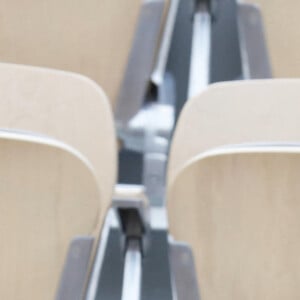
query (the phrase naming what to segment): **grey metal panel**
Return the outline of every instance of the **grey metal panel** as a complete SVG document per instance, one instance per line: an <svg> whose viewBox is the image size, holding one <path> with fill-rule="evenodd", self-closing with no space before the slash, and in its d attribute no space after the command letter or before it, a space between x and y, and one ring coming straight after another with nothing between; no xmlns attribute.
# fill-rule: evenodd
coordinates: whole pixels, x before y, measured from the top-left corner
<svg viewBox="0 0 300 300"><path fill-rule="evenodd" d="M90 237L80 237L74 239L71 243L67 256L62 275L58 291L56 296L56 300L82 300L84 294L87 281L90 258L94 242L94 238Z"/></svg>
<svg viewBox="0 0 300 300"><path fill-rule="evenodd" d="M180 300L199 300L200 298L199 290L194 261L193 255L190 247L184 244L172 242L170 244L170 260L174 287L176 295L175 299Z"/></svg>
<svg viewBox="0 0 300 300"><path fill-rule="evenodd" d="M165 230L151 230L150 235L150 246L146 256L143 257L143 261L142 300L173 300L170 268L169 253L168 232Z"/></svg>
<svg viewBox="0 0 300 300"><path fill-rule="evenodd" d="M95 300L120 300L122 295L122 286L123 276L124 260L123 258L124 254L122 248L122 232L117 228L110 228L107 244L102 267L101 272L97 286L97 290Z"/></svg>
<svg viewBox="0 0 300 300"><path fill-rule="evenodd" d="M129 184L141 184L142 182L143 166L143 154L139 152L126 149L122 149L119 153L119 162L118 179L118 183Z"/></svg>
<svg viewBox="0 0 300 300"><path fill-rule="evenodd" d="M176 111L176 118L177 118L187 98L189 72L190 68L190 63L191 49L193 30L193 16L195 9L195 0L180 0L178 9L176 19L173 35L171 43L170 53L167 65L167 73L173 78L174 82L175 89L174 93L175 95Z"/></svg>
<svg viewBox="0 0 300 300"><path fill-rule="evenodd" d="M125 125L139 110L142 106L151 77L155 61L156 51L158 45L162 21L165 4L165 0L144 0L143 3L131 51L129 57L127 66L120 89L117 103L115 116L116 120L120 126Z"/></svg>
<svg viewBox="0 0 300 300"><path fill-rule="evenodd" d="M271 66L266 43L263 23L261 14L257 6L245 3L241 3L238 7L238 16L241 47L242 58L243 74L245 79L256 79L271 78L272 76Z"/></svg>
<svg viewBox="0 0 300 300"><path fill-rule="evenodd" d="M236 0L210 0L215 3L214 16L214 20L212 26L211 49L211 63L210 82L230 81L233 80L240 79L242 74L241 55L240 51L237 15L238 6Z"/></svg>

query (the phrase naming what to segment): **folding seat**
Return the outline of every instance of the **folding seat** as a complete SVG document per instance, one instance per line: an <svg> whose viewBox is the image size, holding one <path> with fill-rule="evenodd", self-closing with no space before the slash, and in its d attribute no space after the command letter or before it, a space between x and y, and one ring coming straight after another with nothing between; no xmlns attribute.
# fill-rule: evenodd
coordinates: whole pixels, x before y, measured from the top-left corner
<svg viewBox="0 0 300 300"><path fill-rule="evenodd" d="M68 144L83 154L94 168L97 180L102 186L105 199L112 198L112 186L115 182L116 170L116 142L111 109L106 97L100 88L92 81L82 76L70 73L26 66L21 66L9 64L0 64L0 101L1 105L0 128L4 128L31 132L48 136Z"/></svg>
<svg viewBox="0 0 300 300"><path fill-rule="evenodd" d="M170 226L170 232L176 239L190 244L194 253L201 299L254 299L278 299L283 297L298 299L299 267L297 255L299 248L297 234L299 206L297 201L299 162L299 147L286 147L300 141L299 122L300 103L298 98L300 87L300 80L263 80L259 81L227 83L213 85L200 95L188 101L181 114L173 139L168 170L168 211Z"/></svg>
<svg viewBox="0 0 300 300"><path fill-rule="evenodd" d="M107 208L111 202L113 189L116 178L116 141L112 115L110 106L102 90L91 80L79 75L61 71L9 64L0 64L0 102L2 106L0 117L0 129L38 137L46 136L58 140L75 149L82 155L95 174L96 181L100 188L101 196L101 201L105 202ZM143 214L145 203L144 199L140 199L144 194L143 190L132 188L128 196L128 189L122 189L116 189L117 202L113 205L125 214L125 220L122 224L126 229L127 223L127 212L130 214L128 222L131 222L131 213L133 210L135 219L136 213ZM101 280L102 264L105 254L115 250L110 248L108 230L112 222L118 224L117 220L112 216L111 209L107 218L106 237L102 239L97 258L93 267L93 278L99 278L94 280L89 291L88 299L93 299L101 289L102 285L98 290L98 280ZM69 295L70 289L67 280L77 275L68 261L72 261L72 254L70 259L67 259L66 268L62 275L62 287L58 289L62 295L58 300L73 299ZM117 232L121 239L117 246L121 246L120 255L127 252L127 243L121 243L127 239L127 231ZM122 279L122 271L115 275ZM142 234L144 229L144 218L142 218ZM79 177L76 184L81 183ZM104 215L99 215L101 221ZM68 298L64 297L67 292Z"/></svg>
<svg viewBox="0 0 300 300"><path fill-rule="evenodd" d="M93 169L87 159L76 150L67 145L47 137L26 134L0 131L0 175L1 179L0 190L0 224L1 252L0 293L0 299L55 299L56 292L59 285L59 281L70 243L76 246L72 255L79 260L82 255L83 248L80 247L80 240L88 239L92 241L90 255L86 264L87 277L85 281L81 283L83 290L89 281L91 266L96 250L97 240L100 236L101 227L110 201L104 193L104 181L100 184L97 180ZM64 294L56 299L70 299ZM76 295L76 299L80 299L81 295ZM79 274L72 274L75 278ZM80 274L82 270L76 270ZM111 168L107 173L112 172ZM85 264L81 264L82 269Z"/></svg>
<svg viewBox="0 0 300 300"><path fill-rule="evenodd" d="M175 238L189 243L192 247L195 259L201 299L280 299L284 298L293 299L299 299L300 295L298 287L300 280L299 272L300 262L298 255L300 249L299 230L299 216L300 210L298 178L300 174L300 149L299 145L294 147L280 146L253 146L228 147L211 150L197 156L185 166L177 176L170 189L169 202L170 229Z"/></svg>
<svg viewBox="0 0 300 300"><path fill-rule="evenodd" d="M45 1L43 2L32 0L25 4L18 1L9 1L1 0L0 61L46 67L71 71L83 74L91 78L101 85L114 105L114 103L127 61L141 5L141 0L120 1L102 0L81 1L77 0L73 1L65 0Z"/></svg>

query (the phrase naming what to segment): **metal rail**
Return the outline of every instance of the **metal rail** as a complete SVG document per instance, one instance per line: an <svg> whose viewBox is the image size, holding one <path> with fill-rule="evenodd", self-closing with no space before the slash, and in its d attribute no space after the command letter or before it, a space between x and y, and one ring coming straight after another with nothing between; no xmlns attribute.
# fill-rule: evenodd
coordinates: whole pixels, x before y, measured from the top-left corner
<svg viewBox="0 0 300 300"><path fill-rule="evenodd" d="M209 84L210 76L210 63L211 41L211 15L209 9L209 5L205 2L199 2L198 6L194 15L193 26L193 32L192 47L190 65L189 85L188 92L188 99L195 96L199 93Z"/></svg>

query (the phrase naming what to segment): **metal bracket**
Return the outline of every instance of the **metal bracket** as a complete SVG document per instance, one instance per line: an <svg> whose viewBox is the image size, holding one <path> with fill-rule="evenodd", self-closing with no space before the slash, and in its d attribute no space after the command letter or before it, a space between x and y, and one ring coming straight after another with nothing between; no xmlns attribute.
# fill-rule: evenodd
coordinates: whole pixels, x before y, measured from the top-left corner
<svg viewBox="0 0 300 300"><path fill-rule="evenodd" d="M136 116L131 119L127 125L118 130L119 137L124 141L124 148L143 153L146 152L147 145L149 145L149 141L147 140L147 136L149 136L149 132L153 133L155 130L155 135L158 139L160 137L169 140L174 124L174 109L171 105L155 103L149 103L142 108Z"/></svg>
<svg viewBox="0 0 300 300"><path fill-rule="evenodd" d="M170 241L170 249L169 247L170 255L170 259L171 269L173 277L173 292L176 296L175 299L180 300L199 300L200 298L194 260L192 252L189 246L185 244L176 242Z"/></svg>
<svg viewBox="0 0 300 300"><path fill-rule="evenodd" d="M141 244L141 250L144 255L146 251L148 243L149 223L149 209L148 204L146 198L129 198L131 194L127 195L123 198L118 198L113 200L113 207L115 208L119 221L120 227L124 237L123 246L124 251L126 252L127 245L129 240L133 239L140 240Z"/></svg>
<svg viewBox="0 0 300 300"><path fill-rule="evenodd" d="M144 153L144 163L143 182L145 186L146 192L152 206L163 206L165 198L165 192L166 180L165 182L167 159L167 154L159 153Z"/></svg>
<svg viewBox="0 0 300 300"><path fill-rule="evenodd" d="M123 199L118 198L113 200L113 207L115 207L119 220L121 230L123 233L123 248L125 255L123 279L122 300L140 300L141 294L142 256L146 254L149 231L149 209L145 198L135 199L134 198L130 199L127 194Z"/></svg>
<svg viewBox="0 0 300 300"><path fill-rule="evenodd" d="M85 289L88 277L88 273L90 261L92 250L94 243L94 238L90 237L78 237L73 240L70 245L67 256L56 297L56 300L82 300L85 292Z"/></svg>

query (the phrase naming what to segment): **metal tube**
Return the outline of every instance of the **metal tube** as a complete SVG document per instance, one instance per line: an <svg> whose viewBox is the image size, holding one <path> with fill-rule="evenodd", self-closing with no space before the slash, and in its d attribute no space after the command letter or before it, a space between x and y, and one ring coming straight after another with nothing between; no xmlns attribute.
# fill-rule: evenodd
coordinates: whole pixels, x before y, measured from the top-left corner
<svg viewBox="0 0 300 300"><path fill-rule="evenodd" d="M142 268L141 263L142 265L142 256L141 252L140 243L137 239L130 239L127 246L125 258L122 294L122 300L141 300L141 286Z"/></svg>
<svg viewBox="0 0 300 300"><path fill-rule="evenodd" d="M152 82L158 86L162 84L165 74L166 67L169 54L172 37L176 19L179 4L179 0L171 0L167 18L164 30L160 48L157 61L153 72L152 77L151 75Z"/></svg>
<svg viewBox="0 0 300 300"><path fill-rule="evenodd" d="M209 84L210 74L211 31L211 16L209 10L208 5L204 3L200 3L194 16L194 17L192 48L190 67L189 85L188 94L188 98L193 97L199 93Z"/></svg>

